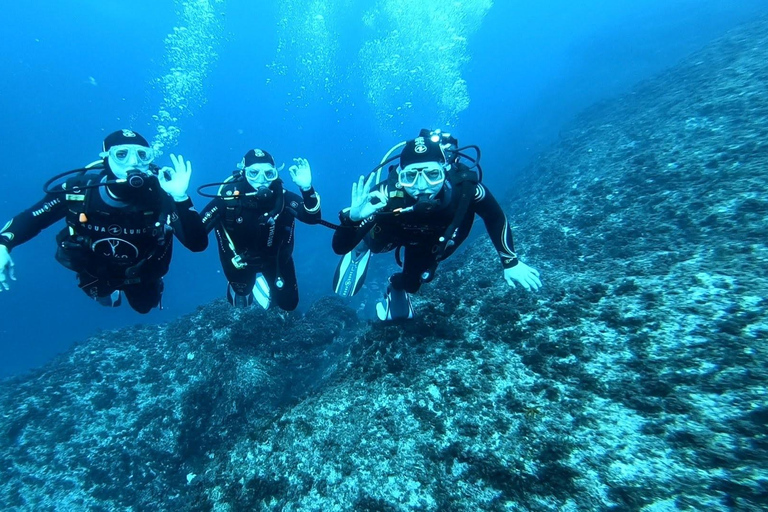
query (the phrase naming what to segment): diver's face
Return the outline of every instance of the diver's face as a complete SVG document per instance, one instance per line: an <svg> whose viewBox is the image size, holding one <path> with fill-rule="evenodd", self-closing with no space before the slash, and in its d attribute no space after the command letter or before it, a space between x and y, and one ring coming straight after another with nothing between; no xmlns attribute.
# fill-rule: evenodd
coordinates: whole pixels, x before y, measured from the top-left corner
<svg viewBox="0 0 768 512"><path fill-rule="evenodd" d="M267 187L278 177L278 172L275 167L268 163L256 163L244 169L246 179L251 186L256 190Z"/></svg>
<svg viewBox="0 0 768 512"><path fill-rule="evenodd" d="M443 187L445 180L445 167L439 162L412 163L399 171L398 180L404 191L411 197L415 199L426 198L433 199Z"/></svg>
<svg viewBox="0 0 768 512"><path fill-rule="evenodd" d="M138 145L129 144L125 145L114 146L101 156L106 156L110 169L117 179L126 179L129 173L133 171L138 171L144 174L150 174L149 166L154 159L155 153L153 149Z"/></svg>

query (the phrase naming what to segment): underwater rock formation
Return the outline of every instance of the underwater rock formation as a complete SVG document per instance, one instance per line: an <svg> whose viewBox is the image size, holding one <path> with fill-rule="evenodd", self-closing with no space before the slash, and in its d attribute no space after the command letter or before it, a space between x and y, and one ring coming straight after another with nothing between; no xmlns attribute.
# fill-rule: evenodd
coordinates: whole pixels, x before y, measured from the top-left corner
<svg viewBox="0 0 768 512"><path fill-rule="evenodd" d="M23 510L355 510L359 511L594 510L759 510L768 502L768 399L768 276L768 20L735 31L630 94L591 108L562 133L562 140L524 172L507 204L524 260L541 270L545 286L537 295L509 289L502 279L496 255L486 238L442 265L437 278L415 299L419 319L399 326L362 323L339 299L326 298L313 305L306 315L234 310L220 300L163 327L144 326L96 335L39 371L0 385L0 507Z"/></svg>

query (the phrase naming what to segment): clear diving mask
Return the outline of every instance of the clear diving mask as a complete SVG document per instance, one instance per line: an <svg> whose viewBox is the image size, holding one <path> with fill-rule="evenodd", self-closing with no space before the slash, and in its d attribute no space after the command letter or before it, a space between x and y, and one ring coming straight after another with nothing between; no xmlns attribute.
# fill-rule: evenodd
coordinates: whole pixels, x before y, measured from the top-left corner
<svg viewBox="0 0 768 512"><path fill-rule="evenodd" d="M404 187L413 187L421 174L427 184L431 186L441 185L445 180L445 170L443 166L437 163L433 164L413 164L408 166L404 169L401 169L398 174L398 182Z"/></svg>
<svg viewBox="0 0 768 512"><path fill-rule="evenodd" d="M270 182L276 180L278 177L278 169L271 166L269 167L257 164L243 169L245 176L248 180L258 180L260 175L263 176L263 179Z"/></svg>
<svg viewBox="0 0 768 512"><path fill-rule="evenodd" d="M147 166L154 161L156 154L155 149L139 145L127 144L125 145L118 145L108 148L110 149L99 154L103 158L109 158L111 163L117 163L123 165L130 165L133 161L136 165Z"/></svg>

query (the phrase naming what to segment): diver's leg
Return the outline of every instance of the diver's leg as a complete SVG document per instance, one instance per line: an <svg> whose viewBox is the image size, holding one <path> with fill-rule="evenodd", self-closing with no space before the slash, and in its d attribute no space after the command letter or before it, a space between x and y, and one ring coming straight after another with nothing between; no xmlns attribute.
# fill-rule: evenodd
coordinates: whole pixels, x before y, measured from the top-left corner
<svg viewBox="0 0 768 512"><path fill-rule="evenodd" d="M423 274L434 267L435 258L430 249L419 246L406 246L404 250L403 271L392 275L389 280L389 284L384 299L376 305L377 317L382 321L414 318L414 313L409 294L417 292L421 286Z"/></svg>
<svg viewBox="0 0 768 512"><path fill-rule="evenodd" d="M145 281L135 284L124 286L122 290L131 307L139 313L144 314L148 313L152 309L159 306L164 288L164 283L162 278L158 279Z"/></svg>
<svg viewBox="0 0 768 512"><path fill-rule="evenodd" d="M278 306L285 311L292 311L296 309L299 299L297 280L293 258L292 257L280 263L279 268L279 273L276 265L265 266L263 272L270 289L270 295Z"/></svg>
<svg viewBox="0 0 768 512"><path fill-rule="evenodd" d="M402 272L396 273L390 278L390 282L393 287L410 293L414 293L418 292L425 277L425 273L433 271L435 264L435 257L431 250L431 247L417 246L406 246L404 249Z"/></svg>
<svg viewBox="0 0 768 512"><path fill-rule="evenodd" d="M240 268L235 268L231 262L223 261L222 264L225 275L228 280L227 293L227 299L234 307L247 307L251 305L254 299L252 291L256 280L258 269L253 266L247 266Z"/></svg>
<svg viewBox="0 0 768 512"><path fill-rule="evenodd" d="M118 307L121 303L121 296L120 291L106 281L98 278L87 272L84 271L77 273L78 287L87 295L95 300L100 304L106 307Z"/></svg>

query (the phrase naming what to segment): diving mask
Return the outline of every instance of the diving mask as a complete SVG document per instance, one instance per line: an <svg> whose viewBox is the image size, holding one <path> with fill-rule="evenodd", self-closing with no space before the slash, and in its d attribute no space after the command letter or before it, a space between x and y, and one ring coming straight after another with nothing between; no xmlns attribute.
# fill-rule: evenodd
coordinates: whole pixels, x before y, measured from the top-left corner
<svg viewBox="0 0 768 512"><path fill-rule="evenodd" d="M398 182L404 187L413 187L416 183L419 176L422 176L427 184L431 186L441 185L445 180L445 168L438 163L421 163L409 165L405 168L400 170L398 174Z"/></svg>
<svg viewBox="0 0 768 512"><path fill-rule="evenodd" d="M100 153L101 158L110 158L110 164L115 163L123 165L131 165L129 164L148 166L154 159L156 155L154 149L140 145L126 144L124 145L118 145L110 147L109 150Z"/></svg>
<svg viewBox="0 0 768 512"><path fill-rule="evenodd" d="M262 164L257 164L243 169L245 176L249 181L254 180L258 180L261 176L263 180L271 182L277 179L278 175L278 171L275 167Z"/></svg>
<svg viewBox="0 0 768 512"><path fill-rule="evenodd" d="M106 151L100 153L100 156L107 159L110 169L117 179L131 181L132 186L143 186L143 176L151 176L150 166L157 154L155 150L146 146L130 144L112 146Z"/></svg>

